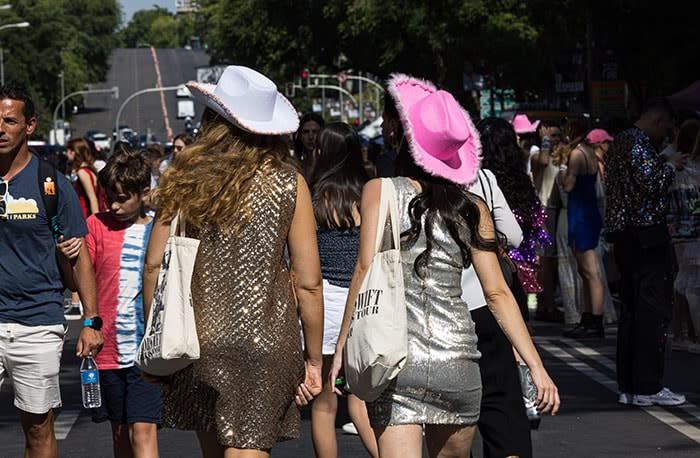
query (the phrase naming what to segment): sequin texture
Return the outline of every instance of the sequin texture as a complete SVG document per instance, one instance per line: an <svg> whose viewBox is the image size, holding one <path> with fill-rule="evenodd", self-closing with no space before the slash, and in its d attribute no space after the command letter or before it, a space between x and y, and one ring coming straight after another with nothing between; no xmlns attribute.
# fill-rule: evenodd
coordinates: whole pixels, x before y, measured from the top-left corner
<svg viewBox="0 0 700 458"><path fill-rule="evenodd" d="M616 136L605 157L606 177L605 181L607 205L605 223L606 231L610 233L635 228L665 223L667 208L667 192L673 181L675 172L672 167L664 165L646 132L634 126Z"/></svg>
<svg viewBox="0 0 700 458"><path fill-rule="evenodd" d="M547 215L544 207L538 204L535 208L535 213L531 229L527 230L523 229L523 239L520 245L517 249L509 249L508 254L516 266L518 278L522 284L526 293L538 293L543 290L537 278L538 264L538 260L537 251L541 248L551 245L552 243L551 235L545 230L545 222ZM517 209L513 209L513 214L519 224L523 227L528 227L523 223L527 219L521 210Z"/></svg>
<svg viewBox="0 0 700 458"><path fill-rule="evenodd" d="M219 443L226 447L268 449L277 441L299 437L300 414L294 403L295 390L304 377L304 366L299 335L300 330L290 276L284 260L284 247L295 208L296 194L296 171L257 172L244 204L251 209L251 219L237 235L226 234L214 227L206 227L199 233L191 234L201 240L192 281L192 293L202 357L192 365L172 376L170 385L163 390L163 426L190 430L215 432Z"/></svg>
<svg viewBox="0 0 700 458"><path fill-rule="evenodd" d="M402 246L402 264L405 284L408 330L408 355L407 362L397 377L378 399L367 404L370 420L373 426L405 424L474 424L480 414L481 384L474 326L467 306L461 298L461 278L462 266L460 249L441 222L436 222L432 229L435 240L428 265L429 269L424 280L417 276L414 270L415 258L427 248L424 230L412 246ZM401 218L401 233L411 227L408 212L409 203L416 195L416 189L404 178L394 178ZM390 239L385 230L385 241Z"/></svg>

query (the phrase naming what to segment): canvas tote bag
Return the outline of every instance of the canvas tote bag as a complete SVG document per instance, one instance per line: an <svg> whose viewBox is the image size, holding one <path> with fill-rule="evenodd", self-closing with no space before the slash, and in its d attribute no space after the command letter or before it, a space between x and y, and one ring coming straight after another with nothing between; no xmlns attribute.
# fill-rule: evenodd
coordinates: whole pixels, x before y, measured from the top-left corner
<svg viewBox="0 0 700 458"><path fill-rule="evenodd" d="M147 321L144 337L138 349L136 357L136 365L144 372L159 376L166 376L186 367L201 356L190 290L192 274L200 240L185 237L184 221L180 221L178 212L171 222L169 237L167 241L150 311ZM176 235L178 223L180 222L180 233Z"/></svg>
<svg viewBox="0 0 700 458"><path fill-rule="evenodd" d="M407 324L402 266L401 266L399 213L394 185L390 179L381 179L381 197L375 244L375 255L360 288L344 350L345 374L348 389L364 401L374 401L398 374L405 363L407 356ZM381 251L387 215L391 226L392 249Z"/></svg>

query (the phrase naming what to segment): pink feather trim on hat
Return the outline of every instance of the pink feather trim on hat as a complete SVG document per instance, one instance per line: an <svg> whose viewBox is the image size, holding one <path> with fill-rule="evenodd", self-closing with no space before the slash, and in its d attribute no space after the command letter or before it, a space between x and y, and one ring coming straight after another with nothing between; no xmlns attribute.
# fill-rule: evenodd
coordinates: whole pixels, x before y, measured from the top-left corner
<svg viewBox="0 0 700 458"><path fill-rule="evenodd" d="M438 92L438 90L431 82L398 73L393 73L387 83L387 88L395 103L403 128L409 151L417 164L429 174L443 178L455 183L468 186L476 180L481 161L481 145L478 132L468 114L454 99L450 93L448 103L456 104L463 118L455 121L464 122L468 135L464 142L451 159L440 160L437 156L444 156L443 151L428 151L421 145L421 141L417 138L410 112L422 99ZM401 86L410 85L417 90L413 94L402 92ZM424 144L433 143L425 141L425 136L429 134L429 129L421 128L420 132ZM456 168L447 164L455 163L455 159L459 164ZM442 133L449 137L449 132L443 131Z"/></svg>

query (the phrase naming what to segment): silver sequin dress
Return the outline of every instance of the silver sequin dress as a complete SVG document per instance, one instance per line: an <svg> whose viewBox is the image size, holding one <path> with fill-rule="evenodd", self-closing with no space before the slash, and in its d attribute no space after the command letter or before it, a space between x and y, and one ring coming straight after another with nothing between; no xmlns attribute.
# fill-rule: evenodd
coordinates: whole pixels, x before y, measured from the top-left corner
<svg viewBox="0 0 700 458"><path fill-rule="evenodd" d="M201 349L201 359L173 376L170 385L163 390L162 424L167 427L216 433L219 444L226 447L268 449L278 441L299 437L300 418L299 411L294 403L295 390L304 377L304 365L299 335L300 329L290 276L284 260L284 249L296 202L296 171L282 170L264 175L258 171L244 205L252 210L252 220L236 235L227 235L212 227L191 235L201 240L192 281L192 294Z"/></svg>
<svg viewBox="0 0 700 458"><path fill-rule="evenodd" d="M442 223L436 223L433 228L434 243L426 279L422 281L414 271L414 260L426 249L426 238L423 230L413 246L401 246L406 299L408 330L408 357L405 366L386 391L376 400L367 404L370 421L374 427L404 424L475 424L479 417L481 394L481 382L478 361L477 339L468 307L461 299L461 274L463 269L459 247L449 235ZM401 233L411 227L408 212L409 203L417 194L415 188L404 178L392 178L397 192L399 210L401 214Z"/></svg>

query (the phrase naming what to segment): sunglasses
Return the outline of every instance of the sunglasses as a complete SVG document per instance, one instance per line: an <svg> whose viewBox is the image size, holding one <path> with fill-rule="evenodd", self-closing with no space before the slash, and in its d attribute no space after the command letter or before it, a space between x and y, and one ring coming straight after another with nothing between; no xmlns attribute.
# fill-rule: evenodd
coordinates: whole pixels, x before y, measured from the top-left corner
<svg viewBox="0 0 700 458"><path fill-rule="evenodd" d="M7 214L7 206L6 197L8 193L8 182L1 178L0 179L0 218L6 218Z"/></svg>

